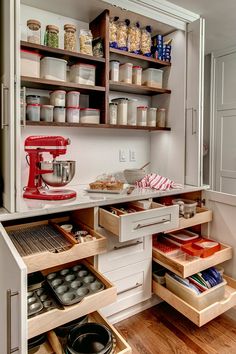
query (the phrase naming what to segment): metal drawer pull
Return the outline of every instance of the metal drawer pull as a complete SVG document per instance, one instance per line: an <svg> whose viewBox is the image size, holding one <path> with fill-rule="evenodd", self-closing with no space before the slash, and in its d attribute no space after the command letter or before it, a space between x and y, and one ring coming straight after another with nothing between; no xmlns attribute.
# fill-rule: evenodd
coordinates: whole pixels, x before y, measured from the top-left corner
<svg viewBox="0 0 236 354"><path fill-rule="evenodd" d="M4 129L4 127L8 126L8 123L5 123L5 118L4 120L5 112L5 92L8 92L8 87L6 87L2 82L1 84L1 118L0 116L1 120L1 129Z"/></svg>
<svg viewBox="0 0 236 354"><path fill-rule="evenodd" d="M13 348L11 348L11 326L12 328L11 319L11 311L12 313L11 304L11 298L15 296L19 295L19 293L18 291L12 292L11 289L8 289L7 292L7 354L10 354L19 351L19 347Z"/></svg>
<svg viewBox="0 0 236 354"><path fill-rule="evenodd" d="M137 241L137 242L125 245L119 246L114 246L114 250L117 250L127 248L141 244L143 244L143 241Z"/></svg>
<svg viewBox="0 0 236 354"><path fill-rule="evenodd" d="M132 287L128 288L117 293L117 295L119 295L132 290L142 286L144 284L140 283L136 283L136 285Z"/></svg>
<svg viewBox="0 0 236 354"><path fill-rule="evenodd" d="M146 227L155 226L153 225L163 224L171 221L170 220L170 219L163 218L161 221L156 222L147 224L143 224L142 226L142 224L138 224L134 229L135 230L141 229Z"/></svg>

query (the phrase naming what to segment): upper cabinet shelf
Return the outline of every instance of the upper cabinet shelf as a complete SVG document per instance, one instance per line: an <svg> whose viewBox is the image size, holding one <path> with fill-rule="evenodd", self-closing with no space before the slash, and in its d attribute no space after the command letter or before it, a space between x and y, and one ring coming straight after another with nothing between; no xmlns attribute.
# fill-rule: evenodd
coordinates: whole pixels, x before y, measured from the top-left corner
<svg viewBox="0 0 236 354"><path fill-rule="evenodd" d="M130 93L136 94L147 95L154 96L152 95L165 94L165 93L170 94L171 92L171 90L162 88L157 88L140 85L130 84L122 82L118 82L110 81L110 90L114 91Z"/></svg>
<svg viewBox="0 0 236 354"><path fill-rule="evenodd" d="M77 62L94 63L92 64L101 63L105 63L105 58L102 58L88 55L79 53L77 52L73 52L57 48L53 48L42 45L32 43L25 41L21 41L21 48L30 50L38 53L43 55L44 56L50 56L64 59L68 61L69 62Z"/></svg>
<svg viewBox="0 0 236 354"><path fill-rule="evenodd" d="M156 59L151 57L147 57L143 55L131 53L124 51L118 49L110 48L110 53L129 58L142 61L142 62L146 62L151 65L150 66L158 68L171 66L171 63Z"/></svg>

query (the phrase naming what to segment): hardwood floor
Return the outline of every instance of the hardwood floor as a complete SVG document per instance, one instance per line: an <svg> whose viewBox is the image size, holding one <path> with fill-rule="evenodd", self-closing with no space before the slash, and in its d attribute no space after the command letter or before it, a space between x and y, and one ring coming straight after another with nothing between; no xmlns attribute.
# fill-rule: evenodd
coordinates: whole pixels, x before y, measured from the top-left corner
<svg viewBox="0 0 236 354"><path fill-rule="evenodd" d="M116 324L116 327L131 346L133 351L132 354L169 354L173 353L190 354L196 353L201 354L230 354L236 353L236 307L230 310L204 326L200 328L195 325L166 303L162 303L156 306Z"/></svg>

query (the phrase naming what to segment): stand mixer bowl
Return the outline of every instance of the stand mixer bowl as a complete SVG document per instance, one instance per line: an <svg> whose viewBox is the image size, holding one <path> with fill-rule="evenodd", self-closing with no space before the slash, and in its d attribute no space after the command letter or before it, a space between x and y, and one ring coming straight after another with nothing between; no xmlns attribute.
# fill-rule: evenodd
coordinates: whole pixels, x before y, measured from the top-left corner
<svg viewBox="0 0 236 354"><path fill-rule="evenodd" d="M71 181L74 176L75 172L75 161L60 161L54 160L56 161L44 161L40 162L40 169L45 170L53 170L53 172L46 173L41 175L42 179L46 184L51 186L54 187L61 187L66 185Z"/></svg>

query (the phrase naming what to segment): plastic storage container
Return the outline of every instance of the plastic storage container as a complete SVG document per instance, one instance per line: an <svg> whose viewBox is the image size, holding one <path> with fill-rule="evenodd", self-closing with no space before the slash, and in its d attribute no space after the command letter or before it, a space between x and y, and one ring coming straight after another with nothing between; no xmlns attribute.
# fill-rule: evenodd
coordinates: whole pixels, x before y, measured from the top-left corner
<svg viewBox="0 0 236 354"><path fill-rule="evenodd" d="M127 124L129 125L133 125L133 126L137 125L137 104L138 100L136 99L129 99L128 102L128 113Z"/></svg>
<svg viewBox="0 0 236 354"><path fill-rule="evenodd" d="M63 59L54 58L52 57L44 57L41 61L40 70L41 78L44 79L55 80L62 81L66 81L67 61Z"/></svg>
<svg viewBox="0 0 236 354"><path fill-rule="evenodd" d="M128 99L126 98L117 98L119 99L114 99L111 101L117 103L117 124L120 125L127 125L128 111Z"/></svg>
<svg viewBox="0 0 236 354"><path fill-rule="evenodd" d="M38 20L30 19L27 22L27 41L31 43L40 44L41 42L41 24Z"/></svg>
<svg viewBox="0 0 236 354"><path fill-rule="evenodd" d="M110 80L113 81L118 82L119 80L119 68L120 64L119 61L117 61L113 60L115 61L110 61Z"/></svg>
<svg viewBox="0 0 236 354"><path fill-rule="evenodd" d="M40 61L41 55L37 53L26 50L21 49L21 76L35 77L38 78L40 77Z"/></svg>
<svg viewBox="0 0 236 354"><path fill-rule="evenodd" d="M67 107L70 107L79 108L80 98L80 92L76 91L71 91L67 93L66 101L67 103Z"/></svg>
<svg viewBox="0 0 236 354"><path fill-rule="evenodd" d="M191 290L186 286L182 284L173 278L172 278L167 272L165 276L166 282L166 288L189 304L196 309L200 311L214 303L220 301L224 298L226 284L226 280L208 290L205 291L198 295Z"/></svg>
<svg viewBox="0 0 236 354"><path fill-rule="evenodd" d="M88 123L89 124L99 124L100 122L100 111L99 109L87 108L81 108L80 111L80 123L84 123L84 124Z"/></svg>
<svg viewBox="0 0 236 354"><path fill-rule="evenodd" d="M71 24L65 24L64 27L64 49L70 51L76 51L76 26Z"/></svg>
<svg viewBox="0 0 236 354"><path fill-rule="evenodd" d="M158 108L157 117L157 127L164 128L166 125L166 109L164 108L160 108L159 110Z"/></svg>
<svg viewBox="0 0 236 354"><path fill-rule="evenodd" d="M149 109L148 107L147 114L147 125L151 127L156 127L157 123L157 108L151 107Z"/></svg>
<svg viewBox="0 0 236 354"><path fill-rule="evenodd" d="M65 122L65 116L66 118L65 112L66 114L65 107L54 107L53 116L53 120L56 122L62 123Z"/></svg>
<svg viewBox="0 0 236 354"><path fill-rule="evenodd" d="M63 107L65 107L65 103L66 91L62 90L55 90L50 93L50 104L54 106Z"/></svg>
<svg viewBox="0 0 236 354"><path fill-rule="evenodd" d="M175 205L179 205L179 210L180 216L184 216L184 218L189 218L193 217L196 213L197 202L191 200L185 199L173 199L172 202Z"/></svg>
<svg viewBox="0 0 236 354"><path fill-rule="evenodd" d="M26 103L29 104L40 104L40 96L34 95L27 95L26 98Z"/></svg>
<svg viewBox="0 0 236 354"><path fill-rule="evenodd" d="M120 68L119 72L120 76L120 81L123 82L127 83L132 84L132 72L133 64L131 63L127 63L120 65Z"/></svg>
<svg viewBox="0 0 236 354"><path fill-rule="evenodd" d="M66 114L66 121L69 123L79 123L80 117L80 109L78 108L71 107L67 107Z"/></svg>
<svg viewBox="0 0 236 354"><path fill-rule="evenodd" d="M141 106L137 107L137 125L140 126L146 126L147 124L147 107L145 106Z"/></svg>
<svg viewBox="0 0 236 354"><path fill-rule="evenodd" d="M95 65L85 64L83 64L79 63L81 64L75 64L71 66L70 73L70 81L73 82L80 84L95 86Z"/></svg>
<svg viewBox="0 0 236 354"><path fill-rule="evenodd" d="M149 68L144 70L143 69L142 78L142 84L147 86L150 87L158 88L162 88L163 78L163 71L159 69Z"/></svg>
<svg viewBox="0 0 236 354"><path fill-rule="evenodd" d="M140 66L133 66L132 77L132 83L137 85L141 85L142 83L142 67Z"/></svg>
<svg viewBox="0 0 236 354"><path fill-rule="evenodd" d="M117 124L117 103L110 103L109 106L109 123L115 125Z"/></svg>
<svg viewBox="0 0 236 354"><path fill-rule="evenodd" d="M90 30L85 29L81 29L80 32L79 38L80 44L80 52L83 54L89 55L93 55L92 46L92 42L93 38L92 33Z"/></svg>
<svg viewBox="0 0 236 354"><path fill-rule="evenodd" d="M53 112L54 106L52 105L43 105L42 104L41 109L40 117L42 121L51 122L53 121Z"/></svg>
<svg viewBox="0 0 236 354"><path fill-rule="evenodd" d="M26 108L26 112L27 120L32 121L40 121L40 105L38 104L28 104Z"/></svg>

